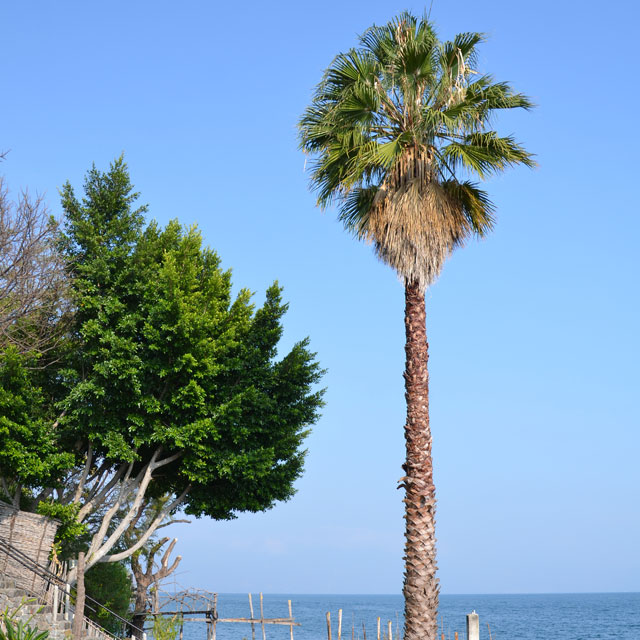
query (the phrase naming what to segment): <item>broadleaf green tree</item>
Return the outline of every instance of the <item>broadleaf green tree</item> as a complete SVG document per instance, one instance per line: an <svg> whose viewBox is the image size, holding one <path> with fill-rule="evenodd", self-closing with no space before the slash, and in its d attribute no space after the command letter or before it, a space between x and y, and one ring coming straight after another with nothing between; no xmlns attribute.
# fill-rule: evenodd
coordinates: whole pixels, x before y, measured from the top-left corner
<svg viewBox="0 0 640 640"><path fill-rule="evenodd" d="M533 166L532 156L510 136L501 136L492 129L491 118L498 110L532 107L530 100L504 83L476 71L477 46L485 39L478 33L460 33L452 41L442 42L427 18L420 19L406 12L384 25L371 27L360 38L358 46L338 55L328 68L300 122L301 149L312 156L311 179L321 207L337 204L339 220L358 238L372 243L377 256L397 272L405 288L406 367L404 373L407 405L405 475L400 481L405 490L405 639L410 640L436 640L439 584L436 575L435 501L432 460L432 442L429 422L425 290L438 276L447 257L471 237L485 235L493 226L493 204L474 179L484 179L513 165Z"/></svg>
<svg viewBox="0 0 640 640"><path fill-rule="evenodd" d="M196 516L229 519L244 511L259 512L291 497L304 465L304 440L318 415L323 393L316 387L323 373L304 339L280 358L278 351L286 305L277 282L266 290L265 303L256 308L247 289L232 295L231 271L222 269L217 253L204 246L199 232L171 221L163 230L156 223L144 224L145 207L138 207L125 162L118 158L106 173L92 168L86 178L82 200L68 183L61 192L65 223L59 238L60 249L69 266L70 294L75 313L62 344L58 345L54 369L48 368L47 402L40 405L47 413L58 450L73 455L73 463L53 481L44 479L32 498L45 511L65 507L91 537L84 548L87 570L99 562L120 562L145 546L165 519L179 509ZM116 546L148 497L167 499L145 532L128 549Z"/></svg>

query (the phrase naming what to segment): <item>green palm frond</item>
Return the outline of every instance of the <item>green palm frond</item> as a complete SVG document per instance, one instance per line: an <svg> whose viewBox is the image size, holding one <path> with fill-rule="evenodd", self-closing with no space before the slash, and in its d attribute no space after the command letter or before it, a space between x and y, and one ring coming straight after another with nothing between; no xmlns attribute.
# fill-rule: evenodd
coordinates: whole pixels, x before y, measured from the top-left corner
<svg viewBox="0 0 640 640"><path fill-rule="evenodd" d="M365 238L368 224L368 217L373 205L376 194L378 191L378 187L374 186L352 189L344 199L344 203L339 212L339 220L344 224L345 228L353 233L359 238Z"/></svg>
<svg viewBox="0 0 640 640"><path fill-rule="evenodd" d="M510 136L500 137L494 132L475 132L466 136L461 142L452 142L442 149L442 157L448 161L450 165L456 167L461 166L469 171L474 172L481 178L486 178L491 174L500 172L511 166L522 164L529 167L534 167L535 163L531 155Z"/></svg>
<svg viewBox="0 0 640 640"><path fill-rule="evenodd" d="M466 177L485 177L515 165L535 166L533 157L510 136L501 136L489 126L495 110L533 107L528 97L514 91L510 85L477 72L477 48L486 38L480 33L460 33L452 41L440 42L430 21L405 12L384 25L371 27L359 38L359 46L337 56L326 71L299 123L301 149L312 156L310 181L322 208L337 203L339 219L358 236L372 241L379 256L406 277L416 278L426 287L438 273L440 264L469 235L484 235L493 225L493 209L486 193ZM419 264L421 260L430 265L421 274ZM403 250L414 255L400 258ZM435 209L427 214L421 211L425 208ZM433 225L429 231L420 225ZM425 257L429 250L436 257Z"/></svg>
<svg viewBox="0 0 640 640"><path fill-rule="evenodd" d="M446 68L456 74L462 72L462 68L460 64L462 57L465 67L474 67L477 63L477 55L476 46L486 40L486 36L482 33L468 32L456 35L453 41L444 42L441 46L441 63L444 71Z"/></svg>
<svg viewBox="0 0 640 640"><path fill-rule="evenodd" d="M460 203L464 215L468 221L475 234L480 237L483 237L492 230L495 222L494 215L495 209L486 192L480 189L476 183L466 181L461 183L456 180L446 180L441 183L443 188L453 201Z"/></svg>

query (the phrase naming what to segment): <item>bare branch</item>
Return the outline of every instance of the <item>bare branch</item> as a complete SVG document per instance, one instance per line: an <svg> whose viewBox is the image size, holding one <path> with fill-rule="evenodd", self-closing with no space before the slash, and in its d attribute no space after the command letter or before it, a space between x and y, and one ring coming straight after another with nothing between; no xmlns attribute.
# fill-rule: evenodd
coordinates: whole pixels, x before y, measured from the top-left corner
<svg viewBox="0 0 640 640"><path fill-rule="evenodd" d="M192 522L191 520L183 519L172 519L167 522L160 525L155 529L157 530L166 527L173 524L182 523L190 524Z"/></svg>
<svg viewBox="0 0 640 640"><path fill-rule="evenodd" d="M20 500L22 493L22 484L18 482L16 487L15 492L13 497L12 506L17 509L20 507Z"/></svg>
<svg viewBox="0 0 640 640"><path fill-rule="evenodd" d="M185 489L175 500L163 508L144 534L138 540L135 544L125 551L108 556L104 556L102 561L107 562L116 562L125 559L129 557L144 545L157 529L167 516L177 508L185 499L187 494L191 487L189 484Z"/></svg>
<svg viewBox="0 0 640 640"><path fill-rule="evenodd" d="M127 472L127 476L131 472L132 464L122 463L112 478L102 490L94 498L87 501L83 506L78 513L78 521L82 522L91 511L104 501L109 492L113 490Z"/></svg>
<svg viewBox="0 0 640 640"><path fill-rule="evenodd" d="M181 451L168 457L164 459L153 463L152 466L152 470L155 471L156 469L166 465L178 459L184 455L184 452Z"/></svg>
<svg viewBox="0 0 640 640"><path fill-rule="evenodd" d="M165 552L161 561L161 565L159 570L154 577L154 582L158 582L166 577L175 571L183 556L177 556L171 566L170 568L168 565L168 560L178 539L174 538Z"/></svg>
<svg viewBox="0 0 640 640"><path fill-rule="evenodd" d="M0 346L13 345L22 353L37 351L43 353L53 348L64 330L65 322L60 322L68 317L71 309L65 263L55 245L57 224L51 217L42 197L31 198L25 190L16 202L10 200L4 181L0 176Z"/></svg>
<svg viewBox="0 0 640 640"><path fill-rule="evenodd" d="M127 529L140 507L151 479L161 447L158 447L147 464L134 479L129 480L130 468L120 485L120 491L112 506L105 514L99 529L93 537L87 556L87 569L99 562L114 545ZM128 498L135 491L136 495L129 509L118 525L105 541L110 523ZM129 557L135 549L123 557ZM185 491L183 498L187 495Z"/></svg>
<svg viewBox="0 0 640 640"><path fill-rule="evenodd" d="M74 503L78 503L82 496L87 478L88 477L93 459L92 450L92 446L90 442L87 449L86 463L83 471L76 488L73 501Z"/></svg>

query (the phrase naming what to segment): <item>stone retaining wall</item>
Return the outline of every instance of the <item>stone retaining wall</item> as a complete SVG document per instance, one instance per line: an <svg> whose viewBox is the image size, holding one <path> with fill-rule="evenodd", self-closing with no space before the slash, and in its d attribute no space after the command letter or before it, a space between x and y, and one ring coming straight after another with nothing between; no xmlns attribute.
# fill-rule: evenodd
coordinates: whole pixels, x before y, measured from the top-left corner
<svg viewBox="0 0 640 640"><path fill-rule="evenodd" d="M58 522L42 515L21 511L4 502L0 501L0 538L7 542L43 567L48 567L50 552L58 526ZM17 561L0 553L0 574L17 579L22 586L32 591L34 595L42 593L46 585L43 580L28 570Z"/></svg>

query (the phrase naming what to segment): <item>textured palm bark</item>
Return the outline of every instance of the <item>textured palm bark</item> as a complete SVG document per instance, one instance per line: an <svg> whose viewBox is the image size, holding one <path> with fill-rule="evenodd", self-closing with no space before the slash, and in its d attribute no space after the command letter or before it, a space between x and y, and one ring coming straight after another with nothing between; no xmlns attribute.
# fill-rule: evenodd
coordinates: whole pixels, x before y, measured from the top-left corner
<svg viewBox="0 0 640 640"><path fill-rule="evenodd" d="M424 293L416 283L407 283L405 291L406 364L405 373L405 394L407 406L407 419L405 427L406 453L405 474L403 481L405 489L405 575L403 592L405 603L405 640L436 640L438 627L437 620L439 586L437 578L435 524L435 488L433 480L432 444L429 420L428 381L428 345L426 335L426 314Z"/></svg>

